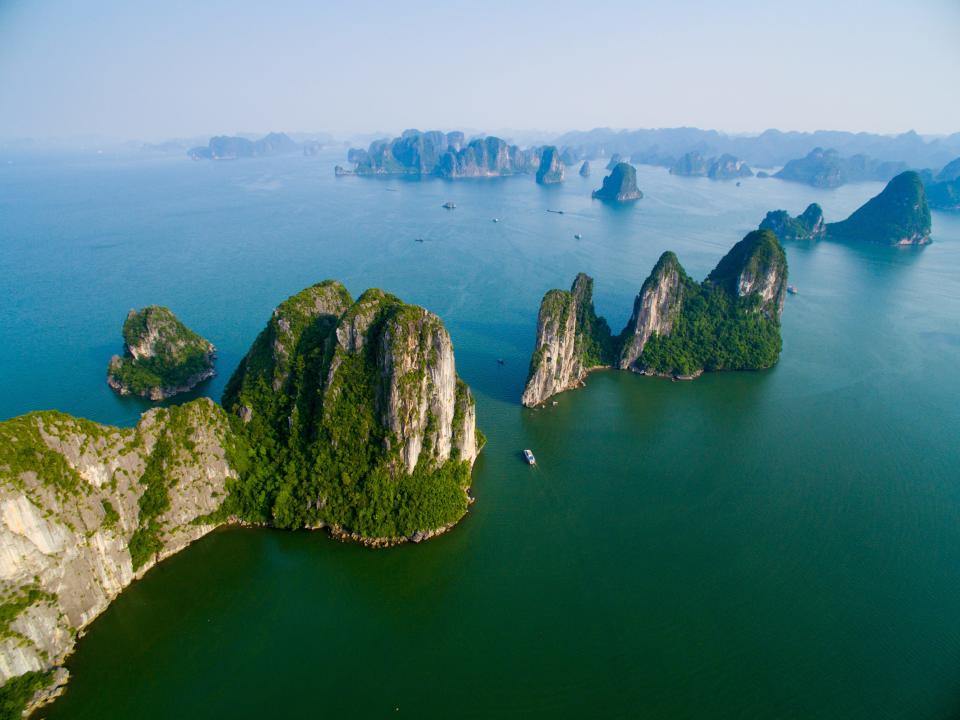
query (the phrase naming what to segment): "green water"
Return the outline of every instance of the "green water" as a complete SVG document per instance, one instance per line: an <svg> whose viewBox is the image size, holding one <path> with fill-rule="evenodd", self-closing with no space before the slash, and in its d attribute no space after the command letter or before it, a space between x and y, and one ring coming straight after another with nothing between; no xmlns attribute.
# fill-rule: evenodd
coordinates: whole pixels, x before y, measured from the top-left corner
<svg viewBox="0 0 960 720"><path fill-rule="evenodd" d="M960 218L934 214L934 244L921 250L789 244L790 279L801 291L786 301L782 362L769 372L712 375L684 384L603 371L544 411L519 407L540 296L584 269L595 277L598 308L618 331L629 315L633 296L663 249L674 249L692 276L703 277L727 249L774 207L798 211L816 199L835 220L880 190L875 183L824 191L769 180L717 183L639 168L645 199L633 209L610 209L588 200L593 181L569 178L562 188L539 188L530 180L420 184L332 178L326 164L291 159L217 164L105 160L25 161L0 171L0 211L4 212L0 289L7 309L0 320L0 415L51 405L102 421L131 423L144 404L115 399L102 377L127 307L162 302L220 347L221 376L201 391L214 396L279 299L322 277L341 277L355 295L374 284L438 311L453 333L459 371L477 394L479 423L490 441L474 469L475 506L453 533L421 545L378 552L336 543L319 533L224 529L151 570L93 623L68 665L73 677L66 695L41 714L49 718L309 717L950 718L960 711L960 382ZM529 469L518 453L533 447L540 465ZM458 203L453 213L438 208L448 198Z"/></svg>

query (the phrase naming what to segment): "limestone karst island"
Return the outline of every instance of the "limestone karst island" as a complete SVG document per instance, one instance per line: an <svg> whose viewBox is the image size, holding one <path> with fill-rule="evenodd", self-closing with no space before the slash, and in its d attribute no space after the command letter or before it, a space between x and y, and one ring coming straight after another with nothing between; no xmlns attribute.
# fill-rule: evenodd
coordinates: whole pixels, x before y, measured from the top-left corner
<svg viewBox="0 0 960 720"><path fill-rule="evenodd" d="M0 4L0 720L555 720L951 720L960 708L960 108L960 2L740 2L440 3L162 3L51 0Z"/></svg>

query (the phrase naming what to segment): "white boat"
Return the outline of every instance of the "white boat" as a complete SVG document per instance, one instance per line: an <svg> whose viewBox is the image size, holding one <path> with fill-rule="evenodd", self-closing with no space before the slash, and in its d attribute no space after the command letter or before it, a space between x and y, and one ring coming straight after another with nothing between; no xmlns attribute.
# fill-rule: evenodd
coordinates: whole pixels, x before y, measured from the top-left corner
<svg viewBox="0 0 960 720"><path fill-rule="evenodd" d="M582 235L579 233L578 233L574 235L574 238L578 240L582 239Z"/></svg>
<svg viewBox="0 0 960 720"><path fill-rule="evenodd" d="M536 465L536 460L531 450L527 449L524 449L523 452L525 459L529 465Z"/></svg>
<svg viewBox="0 0 960 720"><path fill-rule="evenodd" d="M792 285L788 285L787 290L788 293L794 295L798 294L798 291L796 287Z"/></svg>
<svg viewBox="0 0 960 720"><path fill-rule="evenodd" d="M451 201L448 201L444 203L442 207L448 209L455 209L456 207L455 203Z"/></svg>

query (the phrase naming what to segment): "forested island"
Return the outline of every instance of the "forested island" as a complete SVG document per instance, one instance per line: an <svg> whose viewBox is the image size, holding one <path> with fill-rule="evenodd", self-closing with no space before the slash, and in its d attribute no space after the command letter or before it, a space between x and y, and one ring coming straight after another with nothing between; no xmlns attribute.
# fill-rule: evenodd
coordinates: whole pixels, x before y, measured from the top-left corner
<svg viewBox="0 0 960 720"><path fill-rule="evenodd" d="M192 389L215 374L213 365L215 350L213 344L188 328L167 308L159 306L149 306L140 310L130 310L123 325L124 356L115 355L108 364L107 383L122 395L138 395L155 400L161 400Z"/></svg>
<svg viewBox="0 0 960 720"><path fill-rule="evenodd" d="M592 300L593 280L584 274L578 275L570 291L552 290L543 297L538 318L536 342L521 403L528 407L540 405L556 393L582 385L590 369L613 367L678 379L693 379L705 371L764 369L776 363L781 349L780 322L787 286L787 261L777 237L768 230L757 230L744 237L724 257L701 284L689 278L672 251L662 255L636 297L631 318L619 336L612 336L607 321L596 316Z"/></svg>
<svg viewBox="0 0 960 720"><path fill-rule="evenodd" d="M760 225L760 229L771 230L784 240L813 240L825 238L830 240L877 243L889 245L924 245L931 241L931 217L924 185L918 172L907 171L890 180L881 193L872 198L843 221L824 224L823 212L819 205L813 203L799 216L792 218L786 210L770 211Z"/></svg>
<svg viewBox="0 0 960 720"><path fill-rule="evenodd" d="M475 423L475 403L469 387L457 376L451 339L437 315L373 288L354 301L340 282L324 281L293 296L277 307L229 382L220 407L207 398L145 412L135 428L110 427L53 411L35 412L0 423L0 544L6 551L6 573L0 585L0 680L0 702L10 717L53 697L68 679L62 665L81 631L131 582L161 560L225 522L291 528L326 528L336 537L378 547L426 539L450 528L467 512L472 465L484 440Z"/></svg>

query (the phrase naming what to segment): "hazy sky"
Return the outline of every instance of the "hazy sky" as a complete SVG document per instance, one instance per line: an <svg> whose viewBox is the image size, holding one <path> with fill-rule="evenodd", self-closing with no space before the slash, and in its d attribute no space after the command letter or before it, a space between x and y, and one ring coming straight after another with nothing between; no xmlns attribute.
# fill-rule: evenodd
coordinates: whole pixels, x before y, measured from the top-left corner
<svg viewBox="0 0 960 720"><path fill-rule="evenodd" d="M66 0L0 0L0 137L100 135L107 137L155 139L237 131L328 130L341 134L412 127L486 129L698 126L737 132L768 129L960 132L960 0L725 0L595 0L576 2L527 0L350 2Z"/></svg>

